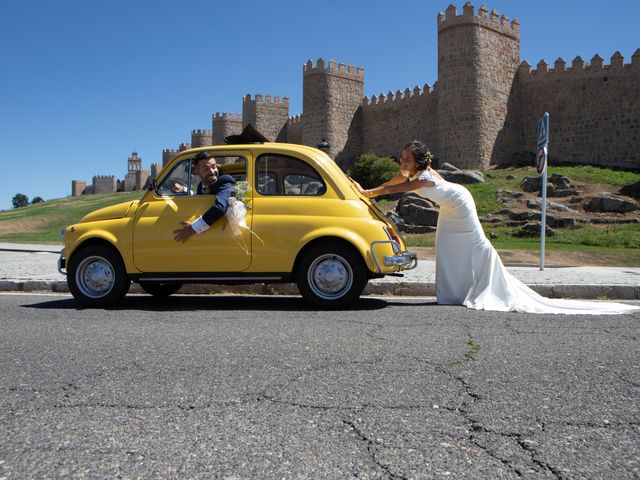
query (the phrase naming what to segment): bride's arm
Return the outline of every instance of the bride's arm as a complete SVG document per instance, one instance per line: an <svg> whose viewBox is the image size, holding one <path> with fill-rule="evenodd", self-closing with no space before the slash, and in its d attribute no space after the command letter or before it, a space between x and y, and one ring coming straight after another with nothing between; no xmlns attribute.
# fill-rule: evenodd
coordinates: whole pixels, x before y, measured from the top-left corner
<svg viewBox="0 0 640 480"><path fill-rule="evenodd" d="M400 174L378 186L380 187L397 184L399 183L403 183L407 181L407 178Z"/></svg>
<svg viewBox="0 0 640 480"><path fill-rule="evenodd" d="M383 184L372 189L362 190L363 195L369 198L377 196L414 191L426 187L433 187L435 183L429 180L414 180L412 181L405 181L401 183L390 184Z"/></svg>

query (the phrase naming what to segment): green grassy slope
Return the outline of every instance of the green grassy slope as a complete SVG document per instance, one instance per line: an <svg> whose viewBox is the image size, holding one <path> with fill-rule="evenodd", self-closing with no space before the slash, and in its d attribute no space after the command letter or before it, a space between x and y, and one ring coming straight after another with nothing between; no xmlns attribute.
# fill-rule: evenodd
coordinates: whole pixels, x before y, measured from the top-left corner
<svg viewBox="0 0 640 480"><path fill-rule="evenodd" d="M137 191L133 192L123 192L57 199L12 210L0 211L0 241L5 242L61 243L60 230L66 226L77 222L86 214L97 209L123 202L140 199L144 192Z"/></svg>

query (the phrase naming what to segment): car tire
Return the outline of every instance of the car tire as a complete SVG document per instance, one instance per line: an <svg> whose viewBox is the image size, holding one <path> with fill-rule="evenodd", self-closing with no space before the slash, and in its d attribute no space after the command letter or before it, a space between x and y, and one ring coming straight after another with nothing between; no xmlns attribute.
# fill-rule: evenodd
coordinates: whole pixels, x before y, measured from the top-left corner
<svg viewBox="0 0 640 480"><path fill-rule="evenodd" d="M122 259L117 251L105 245L91 245L83 248L72 255L68 263L67 276L67 281L70 292L79 303L87 307L107 307L115 305L127 294L131 282L127 275Z"/></svg>
<svg viewBox="0 0 640 480"><path fill-rule="evenodd" d="M140 282L140 287L147 293L154 296L159 297L167 297L177 292L184 284L178 283L160 283Z"/></svg>
<svg viewBox="0 0 640 480"><path fill-rule="evenodd" d="M350 305L359 298L368 281L366 266L359 252L349 245L338 242L330 242L313 246L303 254L298 264L296 274L296 281L299 291L306 300L318 307L325 308L340 308Z"/></svg>

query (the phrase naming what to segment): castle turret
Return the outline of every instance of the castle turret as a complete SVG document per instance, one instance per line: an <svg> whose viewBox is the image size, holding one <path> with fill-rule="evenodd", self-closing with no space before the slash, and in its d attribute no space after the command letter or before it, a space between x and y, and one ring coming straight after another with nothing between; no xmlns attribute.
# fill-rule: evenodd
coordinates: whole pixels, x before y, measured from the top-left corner
<svg viewBox="0 0 640 480"><path fill-rule="evenodd" d="M435 154L439 159L461 167L487 167L492 163L501 162L504 155L508 155L508 140L504 138L497 142L498 137L508 135L508 128L505 124L508 100L515 74L519 66L520 48L520 29L518 20L510 22L505 15L500 16L495 10L490 12L482 5L475 16L473 4L468 2L464 5L462 15L458 15L454 5L448 7L445 14L438 14L438 78L439 96L438 100L439 138Z"/></svg>
<svg viewBox="0 0 640 480"><path fill-rule="evenodd" d="M86 181L82 180L72 180L72 196L79 196L85 193L86 185Z"/></svg>
<svg viewBox="0 0 640 480"><path fill-rule="evenodd" d="M350 130L364 97L364 69L346 65L342 63L336 65L335 61L331 60L326 68L324 60L319 59L315 67L310 60L303 67L303 89L302 140L304 144L316 147L324 141L328 143L327 153L341 164L352 160L345 150Z"/></svg>
<svg viewBox="0 0 640 480"><path fill-rule="evenodd" d="M220 145L225 143L224 138L231 135L236 135L241 133L243 120L241 114L229 113L220 113L218 112L212 115L212 139L213 145Z"/></svg>
<svg viewBox="0 0 640 480"><path fill-rule="evenodd" d="M253 99L250 95L246 95L243 100L243 127L250 123L254 127L268 139L271 141L282 140L281 132L289 119L289 97L283 97L282 100L277 96L273 98L269 95L263 98L262 94L256 94Z"/></svg>
<svg viewBox="0 0 640 480"><path fill-rule="evenodd" d="M196 130L192 130L191 135L191 144L193 148L197 147L208 146L212 145L212 130L202 130L198 129Z"/></svg>
<svg viewBox="0 0 640 480"><path fill-rule="evenodd" d="M162 165L163 167L167 165L178 153L178 151L174 149L163 149L162 154Z"/></svg>

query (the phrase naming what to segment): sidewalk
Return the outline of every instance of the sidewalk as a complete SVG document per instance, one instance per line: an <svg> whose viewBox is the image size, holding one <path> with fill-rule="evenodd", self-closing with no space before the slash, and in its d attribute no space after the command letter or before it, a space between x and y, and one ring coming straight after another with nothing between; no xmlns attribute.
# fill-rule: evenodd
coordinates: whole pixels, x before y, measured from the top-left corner
<svg viewBox="0 0 640 480"><path fill-rule="evenodd" d="M542 295L552 298L610 299L635 300L640 299L640 268L600 267L546 267L544 271L532 266L511 266L507 265L507 269L516 277ZM32 292L39 291L68 292L65 276L57 272L57 259L62 246L35 245L0 243L0 291L19 291ZM404 273L404 277L387 277L370 281L364 294L383 295L426 296L435 296L435 262L431 260L421 260L417 268ZM291 284L267 284L230 286L224 285L185 285L179 293L297 294L297 288ZM132 284L131 293L142 292L138 285Z"/></svg>

